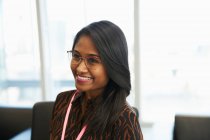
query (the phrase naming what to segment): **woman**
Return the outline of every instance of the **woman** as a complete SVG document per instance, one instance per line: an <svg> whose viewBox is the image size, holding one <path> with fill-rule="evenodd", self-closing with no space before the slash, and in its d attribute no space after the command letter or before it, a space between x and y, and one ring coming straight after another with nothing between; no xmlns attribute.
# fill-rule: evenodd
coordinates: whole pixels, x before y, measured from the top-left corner
<svg viewBox="0 0 210 140"><path fill-rule="evenodd" d="M141 129L135 113L126 101L126 98L130 93L131 86L130 81L130 74L128 62L128 51L126 39L121 29L116 25L109 21L98 21L100 22L95 22L85 27L78 32L74 40L72 50L67 52L72 56L71 61L71 69L75 79L76 90L63 92L58 95L56 99L52 116L51 131L51 140L63 139L74 140L78 139L85 140L143 140Z"/></svg>

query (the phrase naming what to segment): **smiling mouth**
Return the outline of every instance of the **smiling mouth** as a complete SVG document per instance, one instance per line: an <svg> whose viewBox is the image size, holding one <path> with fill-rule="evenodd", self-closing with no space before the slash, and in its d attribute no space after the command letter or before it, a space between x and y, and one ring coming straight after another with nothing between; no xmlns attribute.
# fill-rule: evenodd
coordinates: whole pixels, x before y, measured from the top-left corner
<svg viewBox="0 0 210 140"><path fill-rule="evenodd" d="M92 80L94 78L89 77L85 77L77 75L76 78L77 81L82 81L83 82Z"/></svg>

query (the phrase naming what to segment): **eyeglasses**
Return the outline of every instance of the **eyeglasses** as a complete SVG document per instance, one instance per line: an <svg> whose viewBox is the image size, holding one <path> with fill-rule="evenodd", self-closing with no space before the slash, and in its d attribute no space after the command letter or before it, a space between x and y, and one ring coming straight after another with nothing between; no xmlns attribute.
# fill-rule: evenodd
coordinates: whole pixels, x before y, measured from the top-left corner
<svg viewBox="0 0 210 140"><path fill-rule="evenodd" d="M69 56L70 61L71 59L71 65L78 66L82 61L83 59L85 63L85 64L88 69L97 69L98 66L101 65L102 62L101 61L100 57L98 56L93 55L84 57L81 56L78 52L74 51L67 51L67 52Z"/></svg>

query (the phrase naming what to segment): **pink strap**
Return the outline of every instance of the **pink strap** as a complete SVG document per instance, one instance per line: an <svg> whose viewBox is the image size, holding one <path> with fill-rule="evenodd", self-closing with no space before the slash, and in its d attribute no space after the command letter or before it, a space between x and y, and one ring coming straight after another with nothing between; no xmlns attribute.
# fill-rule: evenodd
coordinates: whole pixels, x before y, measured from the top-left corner
<svg viewBox="0 0 210 140"><path fill-rule="evenodd" d="M67 110L64 122L63 127L62 133L61 140L64 140L65 133L68 120L69 114L71 109L72 103L73 100L75 95L77 94L75 92L74 95L72 97Z"/></svg>
<svg viewBox="0 0 210 140"><path fill-rule="evenodd" d="M85 125L80 132L76 139L76 140L80 140L84 133L86 129L87 125Z"/></svg>
<svg viewBox="0 0 210 140"><path fill-rule="evenodd" d="M63 127L62 133L61 140L64 140L66 128L69 116L72 104L72 102L77 92L77 90L72 97L67 110L64 122ZM75 140L80 140L85 131L87 126L85 125L82 129L77 137L77 139Z"/></svg>

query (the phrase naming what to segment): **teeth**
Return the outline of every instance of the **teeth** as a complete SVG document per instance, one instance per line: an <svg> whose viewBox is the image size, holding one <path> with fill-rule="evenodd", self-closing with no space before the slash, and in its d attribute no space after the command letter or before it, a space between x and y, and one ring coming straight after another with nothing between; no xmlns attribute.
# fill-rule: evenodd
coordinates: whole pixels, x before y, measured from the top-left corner
<svg viewBox="0 0 210 140"><path fill-rule="evenodd" d="M82 80L91 80L91 78L89 77L85 77L77 76L77 79Z"/></svg>

